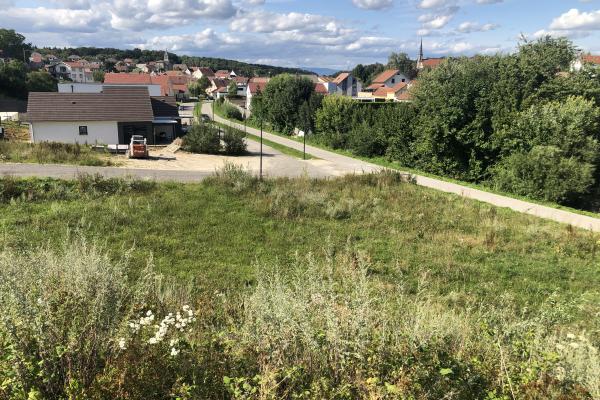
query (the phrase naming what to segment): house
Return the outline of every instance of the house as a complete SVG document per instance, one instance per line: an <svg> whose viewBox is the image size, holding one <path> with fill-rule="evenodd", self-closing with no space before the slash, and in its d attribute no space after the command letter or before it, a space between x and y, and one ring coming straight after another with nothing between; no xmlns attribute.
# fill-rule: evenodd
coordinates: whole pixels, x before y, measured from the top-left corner
<svg viewBox="0 0 600 400"><path fill-rule="evenodd" d="M600 66L600 56L597 56L589 54L580 54L575 61L571 62L571 68L570 68L572 72L578 72L582 70L585 65Z"/></svg>
<svg viewBox="0 0 600 400"><path fill-rule="evenodd" d="M67 65L70 71L70 79L74 82L85 83L94 81L92 71L89 67L89 62L76 61L74 62L66 62L62 64Z"/></svg>
<svg viewBox="0 0 600 400"><path fill-rule="evenodd" d="M237 76L232 79L237 85L237 95L240 96L246 96L246 89L249 82L249 78Z"/></svg>
<svg viewBox="0 0 600 400"><path fill-rule="evenodd" d="M323 95L329 95L330 93L327 87L322 83L319 83L315 84L315 93Z"/></svg>
<svg viewBox="0 0 600 400"><path fill-rule="evenodd" d="M253 96L259 95L262 91L263 92L266 87L268 82L268 78L263 78L267 81L263 80L257 81L253 81L254 78L250 80L247 86L246 95L246 110L251 111L251 106Z"/></svg>
<svg viewBox="0 0 600 400"><path fill-rule="evenodd" d="M68 55L68 60L72 62L80 61L81 59L81 57L77 55L70 55L69 57Z"/></svg>
<svg viewBox="0 0 600 400"><path fill-rule="evenodd" d="M106 73L104 79L104 83L108 85L158 85L160 88L160 96L173 96L173 92L168 79L168 76L164 75L153 75L145 73L137 73Z"/></svg>
<svg viewBox="0 0 600 400"><path fill-rule="evenodd" d="M368 92L374 92L378 89L382 87L386 87L390 88L394 87L397 83L409 83L410 79L405 75L396 69L390 69L384 71L375 78L370 86L367 87L365 91Z"/></svg>
<svg viewBox="0 0 600 400"><path fill-rule="evenodd" d="M226 70L219 70L215 72L214 77L220 79L228 79L232 76L230 76L230 72Z"/></svg>
<svg viewBox="0 0 600 400"><path fill-rule="evenodd" d="M211 68L205 67L192 67L192 76L194 79L198 79L198 80L205 76L210 79L215 77L215 74Z"/></svg>
<svg viewBox="0 0 600 400"><path fill-rule="evenodd" d="M114 69L115 70L119 72L129 72L130 70L130 66L128 65L123 61L119 61L115 64Z"/></svg>
<svg viewBox="0 0 600 400"><path fill-rule="evenodd" d="M94 82L92 71L85 63L77 61L78 62L59 62L50 64L45 68L54 78L61 80L69 80L75 82L81 83Z"/></svg>
<svg viewBox="0 0 600 400"><path fill-rule="evenodd" d="M113 87L132 88L137 88L142 87L147 89L151 97L158 97L162 96L162 90L160 85L156 84L121 84L93 83L81 83L65 82L63 83L58 83L58 93L102 93L107 88Z"/></svg>
<svg viewBox="0 0 600 400"><path fill-rule="evenodd" d="M356 97L358 93L362 91L362 85L351 73L345 72L340 74L332 81L327 83L327 88L328 92L344 96Z"/></svg>
<svg viewBox="0 0 600 400"><path fill-rule="evenodd" d="M379 88L372 93L373 98L382 100L391 101L396 101L400 95L408 91L409 85L405 82L401 82L392 87L388 87L384 86Z"/></svg>
<svg viewBox="0 0 600 400"><path fill-rule="evenodd" d="M52 63L60 61L56 56L52 54L49 54L45 56L46 61L49 61L47 62Z"/></svg>
<svg viewBox="0 0 600 400"><path fill-rule="evenodd" d="M192 73L191 72L188 68L186 64L174 64L172 68L173 71L179 71L188 74L188 75Z"/></svg>
<svg viewBox="0 0 600 400"><path fill-rule="evenodd" d="M178 114L175 117L176 104L173 99L152 98L146 88L127 88L109 87L102 93L72 93L30 92L28 101L27 114L30 125L30 138L32 142L41 142L45 141L67 143L129 144L133 135L143 135L150 144L168 142L180 134Z"/></svg>

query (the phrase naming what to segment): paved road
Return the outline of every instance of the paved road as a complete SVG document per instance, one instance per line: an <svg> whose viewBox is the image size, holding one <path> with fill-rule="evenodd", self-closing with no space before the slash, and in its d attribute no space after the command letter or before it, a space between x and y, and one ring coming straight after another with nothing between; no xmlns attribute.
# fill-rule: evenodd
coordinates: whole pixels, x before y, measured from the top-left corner
<svg viewBox="0 0 600 400"><path fill-rule="evenodd" d="M213 175L215 171L186 171L166 170L136 169L112 167L95 167L48 164L22 164L0 163L0 176L7 175L18 177L49 177L61 179L71 179L82 174L99 174L105 177L131 177L141 179L153 179L159 181L175 181L188 183L200 181L208 176Z"/></svg>
<svg viewBox="0 0 600 400"><path fill-rule="evenodd" d="M418 185L469 198L501 207L505 207L519 212L594 231L600 233L600 219L519 200L432 178L412 174ZM329 162L334 163L338 169L351 173L369 172L381 170L383 168L376 165L311 146L306 146L307 153ZM262 132L265 138L272 141L302 151L303 144L296 141L268 133ZM243 129L243 125L234 123L215 115L217 121ZM203 113L212 117L211 104L205 103L202 109ZM260 134L259 130L247 127L249 133Z"/></svg>

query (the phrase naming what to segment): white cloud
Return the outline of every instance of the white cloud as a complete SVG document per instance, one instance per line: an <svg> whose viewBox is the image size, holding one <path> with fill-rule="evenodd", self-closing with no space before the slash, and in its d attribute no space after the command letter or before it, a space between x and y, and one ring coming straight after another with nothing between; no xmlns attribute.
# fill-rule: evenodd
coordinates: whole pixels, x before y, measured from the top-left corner
<svg viewBox="0 0 600 400"><path fill-rule="evenodd" d="M502 3L504 0L476 0L476 3L482 5L494 4L498 3Z"/></svg>
<svg viewBox="0 0 600 400"><path fill-rule="evenodd" d="M393 6L393 0L352 0L353 4L358 7L363 9L374 10L381 10L389 8Z"/></svg>
<svg viewBox="0 0 600 400"><path fill-rule="evenodd" d="M33 32L37 31L56 32L94 32L100 30L106 23L106 16L96 9L83 10L57 9L41 7L33 8L20 8L12 7L0 11L0 25L9 26L18 31Z"/></svg>
<svg viewBox="0 0 600 400"><path fill-rule="evenodd" d="M600 29L600 10L587 12L581 12L577 9L571 9L571 10L554 19L550 25L550 29L561 30L571 30L575 29L596 30Z"/></svg>
<svg viewBox="0 0 600 400"><path fill-rule="evenodd" d="M459 25L457 30L462 33L485 32L493 30L498 28L498 25L489 23L485 24L481 24L476 22L464 22Z"/></svg>
<svg viewBox="0 0 600 400"><path fill-rule="evenodd" d="M418 4L418 7L423 9L440 8L449 6L454 4L454 0L420 0Z"/></svg>

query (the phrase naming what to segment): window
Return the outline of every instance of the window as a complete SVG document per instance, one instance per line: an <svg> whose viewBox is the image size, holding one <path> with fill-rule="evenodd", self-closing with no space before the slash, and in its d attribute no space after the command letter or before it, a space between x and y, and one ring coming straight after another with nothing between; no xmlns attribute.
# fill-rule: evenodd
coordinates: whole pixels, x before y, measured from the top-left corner
<svg viewBox="0 0 600 400"><path fill-rule="evenodd" d="M86 126L79 126L79 135L88 135L88 127Z"/></svg>
<svg viewBox="0 0 600 400"><path fill-rule="evenodd" d="M395 78L392 78L391 83L394 84L395 84Z"/></svg>
<svg viewBox="0 0 600 400"><path fill-rule="evenodd" d="M406 79L402 79L402 82L406 82Z"/></svg>

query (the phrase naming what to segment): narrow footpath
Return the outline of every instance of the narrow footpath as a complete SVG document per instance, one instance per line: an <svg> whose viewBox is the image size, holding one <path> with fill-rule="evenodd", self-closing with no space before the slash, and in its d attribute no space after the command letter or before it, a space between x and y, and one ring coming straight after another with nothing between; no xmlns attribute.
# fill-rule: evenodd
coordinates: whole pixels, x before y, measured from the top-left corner
<svg viewBox="0 0 600 400"><path fill-rule="evenodd" d="M515 211L593 231L600 232L600 218L596 218L571 212L524 201L475 189L465 186L437 179L405 172L413 176L418 185L453 194L491 204L495 206L509 208ZM311 155L335 164L339 170L345 170L347 174L356 173L366 173L380 171L383 167L312 146L306 145L306 152ZM304 148L302 143L263 131L263 138L300 151ZM214 119L218 122L232 126L238 129L245 129L243 124L235 123L215 115ZM202 107L202 113L213 117L211 103L204 103ZM247 131L255 135L260 135L260 130L247 126Z"/></svg>

